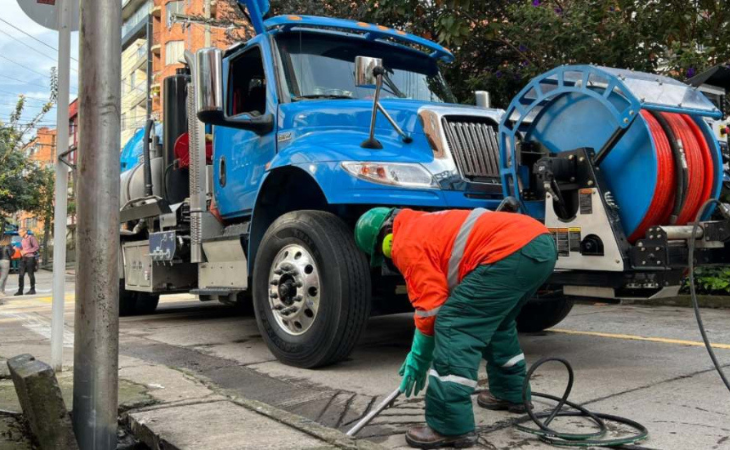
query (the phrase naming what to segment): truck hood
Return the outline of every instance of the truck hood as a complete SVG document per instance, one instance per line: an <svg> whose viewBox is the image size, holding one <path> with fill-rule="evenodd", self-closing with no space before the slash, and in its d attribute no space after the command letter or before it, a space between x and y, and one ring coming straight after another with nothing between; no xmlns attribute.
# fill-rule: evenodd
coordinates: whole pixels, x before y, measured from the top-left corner
<svg viewBox="0 0 730 450"><path fill-rule="evenodd" d="M297 152L291 155L291 163L319 162L348 160L359 161L382 161L413 162L428 164L438 159L450 159L449 155L439 151L438 133L426 133L424 126L431 129L438 124L430 123L424 124L424 117L429 118L431 123L445 116L474 116L488 118L498 124L504 111L452 104L434 103L401 99L383 99L381 104L403 131L413 138L413 142L405 143L381 112L377 113L375 136L383 145L383 149L377 150L363 148L359 145L368 137L373 104L371 100L311 100L281 105L277 138L280 153ZM308 148L317 149L309 153Z"/></svg>

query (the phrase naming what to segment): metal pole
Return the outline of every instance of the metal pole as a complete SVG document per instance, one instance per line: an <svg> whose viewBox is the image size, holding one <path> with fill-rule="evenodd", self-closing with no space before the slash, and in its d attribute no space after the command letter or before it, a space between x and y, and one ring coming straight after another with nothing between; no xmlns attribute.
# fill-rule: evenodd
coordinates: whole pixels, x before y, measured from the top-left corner
<svg viewBox="0 0 730 450"><path fill-rule="evenodd" d="M79 143L78 185L77 268L75 323L73 414L74 431L81 450L115 450L117 443L119 322L118 315L118 296L119 216L121 45L121 37L118 31L121 26L121 2L117 0L81 0L80 42Z"/></svg>
<svg viewBox="0 0 730 450"><path fill-rule="evenodd" d="M152 97L151 93L153 65L153 56L152 52L153 38L153 21L151 13L147 17L146 31L147 41L147 58L146 67L147 71L146 88L147 97L146 102L146 118L148 119L152 118Z"/></svg>
<svg viewBox="0 0 730 450"><path fill-rule="evenodd" d="M206 20L206 23L204 31L204 45L206 48L211 47L211 27L209 22L211 18L211 0L205 0L204 5L204 16Z"/></svg>
<svg viewBox="0 0 730 450"><path fill-rule="evenodd" d="M69 144L69 121L68 117L70 73L70 27L72 10L70 1L60 1L58 19L59 40L58 61L59 66L58 75L57 111L57 133L55 171L54 241L52 296L51 345L51 364L54 370L58 372L62 371L65 298L66 240L67 218L68 169L59 156L68 150Z"/></svg>
<svg viewBox="0 0 730 450"><path fill-rule="evenodd" d="M378 415L383 411L391 406L394 402L402 393L399 388L390 394L378 405L369 413L363 418L359 421L345 434L348 436L353 437L363 428L370 422Z"/></svg>

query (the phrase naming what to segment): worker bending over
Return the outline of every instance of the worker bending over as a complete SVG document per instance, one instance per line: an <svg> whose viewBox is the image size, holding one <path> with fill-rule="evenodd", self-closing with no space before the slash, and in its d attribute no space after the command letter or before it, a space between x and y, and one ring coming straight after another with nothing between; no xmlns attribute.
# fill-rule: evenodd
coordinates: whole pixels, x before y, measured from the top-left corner
<svg viewBox="0 0 730 450"><path fill-rule="evenodd" d="M554 242L547 229L538 221L521 214L488 211L483 209L442 211L430 213L381 207L366 212L357 223L355 236L358 247L371 256L371 265L378 266L388 257L405 278L410 301L414 305L416 330L411 350L399 372L403 377L400 389L407 396L421 391L429 379L426 395L426 426L411 428L405 437L410 446L419 448L468 447L477 442L471 397L477 385L479 363L486 358L489 389L478 396L478 405L488 409L523 413L522 388L526 373L526 364L518 340L515 320L522 307L553 272L557 255Z"/></svg>

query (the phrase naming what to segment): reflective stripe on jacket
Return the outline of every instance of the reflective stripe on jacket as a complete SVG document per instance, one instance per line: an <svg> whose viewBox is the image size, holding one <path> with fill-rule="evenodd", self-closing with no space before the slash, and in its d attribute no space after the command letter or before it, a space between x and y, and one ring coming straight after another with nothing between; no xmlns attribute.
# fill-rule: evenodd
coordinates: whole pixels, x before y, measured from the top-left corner
<svg viewBox="0 0 730 450"><path fill-rule="evenodd" d="M519 250L540 235L548 233L544 225L528 216L514 213L492 212L483 209L467 210L453 210L428 213L404 209L396 217L394 222L392 255L393 261L405 278L410 301L416 310L415 319L417 328L426 335L433 335L434 322L440 308L446 301L450 292L468 274L478 266L499 261Z"/></svg>

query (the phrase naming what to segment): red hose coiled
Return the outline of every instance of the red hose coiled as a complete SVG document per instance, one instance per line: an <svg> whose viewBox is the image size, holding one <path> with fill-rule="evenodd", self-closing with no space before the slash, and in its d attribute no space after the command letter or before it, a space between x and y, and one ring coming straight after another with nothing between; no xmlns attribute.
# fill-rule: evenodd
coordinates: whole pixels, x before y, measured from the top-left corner
<svg viewBox="0 0 730 450"><path fill-rule="evenodd" d="M693 220L702 205L711 197L714 183L714 164L710 148L700 128L689 115L675 113L660 113L669 125L676 141L684 151L687 169L688 181L684 195L684 200L675 225L684 225ZM642 110L641 114L648 126L653 140L657 158L657 170L658 176L652 201L642 221L629 238L632 243L645 236L648 228L659 225L669 225L670 218L676 199L676 191L677 187L675 163L668 136L657 120L648 111Z"/></svg>
<svg viewBox="0 0 730 450"><path fill-rule="evenodd" d="M657 155L657 170L658 176L653 198L646 215L640 224L629 238L629 242L634 242L645 235L650 227L667 222L671 213L676 188L675 175L675 170L672 153L668 139L657 120L648 111L642 110L641 114L648 125L654 142Z"/></svg>

